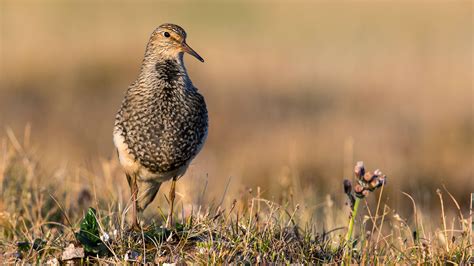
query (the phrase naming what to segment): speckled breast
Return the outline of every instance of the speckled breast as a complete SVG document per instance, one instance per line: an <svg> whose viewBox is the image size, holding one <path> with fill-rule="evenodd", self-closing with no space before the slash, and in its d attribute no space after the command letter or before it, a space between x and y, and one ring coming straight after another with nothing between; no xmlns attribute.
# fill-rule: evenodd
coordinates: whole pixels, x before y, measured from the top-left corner
<svg viewBox="0 0 474 266"><path fill-rule="evenodd" d="M117 117L114 134L119 134L129 156L142 167L153 173L168 173L188 164L195 157L202 147L207 136L208 120L206 105L203 97L195 89L181 93L176 90L161 90L148 101L138 100L138 102L131 97L123 105Z"/></svg>

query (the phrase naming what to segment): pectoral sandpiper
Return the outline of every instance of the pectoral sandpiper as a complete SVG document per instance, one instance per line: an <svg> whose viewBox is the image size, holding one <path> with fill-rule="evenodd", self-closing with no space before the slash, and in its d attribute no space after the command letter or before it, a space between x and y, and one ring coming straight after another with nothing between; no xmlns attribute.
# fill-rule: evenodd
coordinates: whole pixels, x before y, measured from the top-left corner
<svg viewBox="0 0 474 266"><path fill-rule="evenodd" d="M190 163L203 147L208 131L208 114L204 98L190 80L183 62L183 52L188 53L204 63L204 61L186 42L186 32L179 26L172 24L163 24L154 30L148 42L138 78L129 86L124 99L116 116L113 138L120 162L125 172L131 190L132 200L132 219L134 227L139 227L137 212L141 213L154 199L162 183L172 179L171 189L169 193L170 210L167 222L168 227L172 225L176 180L185 173Z"/></svg>

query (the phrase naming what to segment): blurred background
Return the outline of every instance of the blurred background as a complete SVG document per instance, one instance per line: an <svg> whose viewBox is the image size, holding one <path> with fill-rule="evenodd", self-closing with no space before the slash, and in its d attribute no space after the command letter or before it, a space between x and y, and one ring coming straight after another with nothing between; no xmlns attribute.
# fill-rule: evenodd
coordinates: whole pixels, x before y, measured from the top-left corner
<svg viewBox="0 0 474 266"><path fill-rule="evenodd" d="M31 145L40 159L42 172L57 184L73 184L66 189L72 194L94 186L110 201L116 198L119 190L128 198L128 187L116 160L112 140L114 117L127 87L137 76L149 35L160 23L169 22L181 25L188 32L188 43L206 59L204 64L186 55L185 61L192 80L206 98L210 115L209 137L204 149L177 185L183 203L196 203L201 190L206 186L205 201L220 201L229 182L224 199L226 203L260 186L263 197L277 201L291 200L316 210L319 203L337 200L335 207L343 209L342 178L351 178L355 162L362 159L369 170L380 168L389 177L383 201L399 212L411 213L410 200L400 192L410 193L425 211L439 209L436 189L445 186L466 210L470 192L474 192L473 169L473 2L431 1L411 2L369 1L345 2L281 1L210 2L184 1L171 2L99 1L0 1L0 124L3 138L7 126L21 139L26 125L31 125ZM68 174L57 176L58 169L68 169ZM97 184L109 184L106 190ZM165 185L159 193L168 193Z"/></svg>

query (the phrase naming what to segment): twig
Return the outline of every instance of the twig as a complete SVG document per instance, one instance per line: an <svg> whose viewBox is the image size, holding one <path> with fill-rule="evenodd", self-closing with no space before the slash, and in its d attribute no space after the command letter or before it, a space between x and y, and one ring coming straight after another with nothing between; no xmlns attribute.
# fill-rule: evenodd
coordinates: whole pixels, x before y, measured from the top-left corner
<svg viewBox="0 0 474 266"><path fill-rule="evenodd" d="M474 211L474 193L471 193L470 213L470 220L471 224L470 233L471 236L470 241L471 247L474 243L474 234L473 236L474 228L474 217L473 219ZM471 252L474 257L474 248L472 248L472 252Z"/></svg>
<svg viewBox="0 0 474 266"><path fill-rule="evenodd" d="M440 199L441 207L441 213L443 225L443 229L444 229L443 233L445 238L446 250L449 254L449 242L448 237L446 231L447 233L446 219L444 209L444 204L441 191L440 189L437 189L436 192L438 195Z"/></svg>
<svg viewBox="0 0 474 266"><path fill-rule="evenodd" d="M384 187L386 185L382 184L381 188L381 192L380 192L377 204L375 216L376 222L378 218L378 213L382 196L383 195ZM377 240L375 244L375 249L377 250L380 237L384 220L385 215L384 216L383 214L380 228L378 230ZM375 228L375 224L374 222L371 235L373 235ZM385 204L384 206L384 210L383 212L385 213Z"/></svg>
<svg viewBox="0 0 474 266"><path fill-rule="evenodd" d="M229 185L231 181L232 177L230 176L228 180L223 194L222 197L218 206L222 206L224 200L228 190ZM207 182L206 185L207 187Z"/></svg>
<svg viewBox="0 0 474 266"><path fill-rule="evenodd" d="M454 197L447 189L445 186L446 185L442 185L444 189L448 194L451 198L456 206L456 207L458 210L459 217L462 230L463 232L465 228L464 225L464 217L461 210L460 206L457 201Z"/></svg>
<svg viewBox="0 0 474 266"><path fill-rule="evenodd" d="M418 245L419 234L418 229L418 223L417 210L415 201L412 196L407 193L406 193L402 191L402 195L403 194L409 198L412 202L414 213L415 229L417 232L417 236L414 240L416 245Z"/></svg>

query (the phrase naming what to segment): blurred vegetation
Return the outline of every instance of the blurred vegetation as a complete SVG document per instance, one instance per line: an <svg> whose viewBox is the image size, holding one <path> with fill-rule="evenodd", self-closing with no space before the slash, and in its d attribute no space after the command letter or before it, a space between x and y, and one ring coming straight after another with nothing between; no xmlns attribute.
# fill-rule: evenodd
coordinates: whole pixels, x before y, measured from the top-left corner
<svg viewBox="0 0 474 266"><path fill-rule="evenodd" d="M438 217L439 203L435 191L444 184L457 198L464 211L467 207L469 194L473 187L473 113L472 105L473 11L471 2L319 2L205 2L185 1L173 2L7 1L0 3L0 130L10 126L17 137L22 137L25 125L31 125L31 148L41 160L40 172L55 182L68 182L70 193L99 189L103 203L126 202L129 194L124 176L117 166L112 141L112 130L115 114L126 89L137 75L149 34L161 23L172 22L183 26L188 31L188 43L206 59L204 65L190 57L184 57L192 80L205 96L210 113L210 133L205 147L177 188L183 204L219 201L229 179L230 183L224 202L228 204L251 188L261 187L264 197L281 201L290 199L319 214L318 204L329 197L343 202L341 177L351 177L352 167L357 158L383 169L390 176L383 200L390 199L392 207L410 217L409 200L399 192L408 192L427 213L434 208L433 217ZM195 186L207 183L206 196L202 199ZM155 206L160 206L164 201L161 196Z"/></svg>

